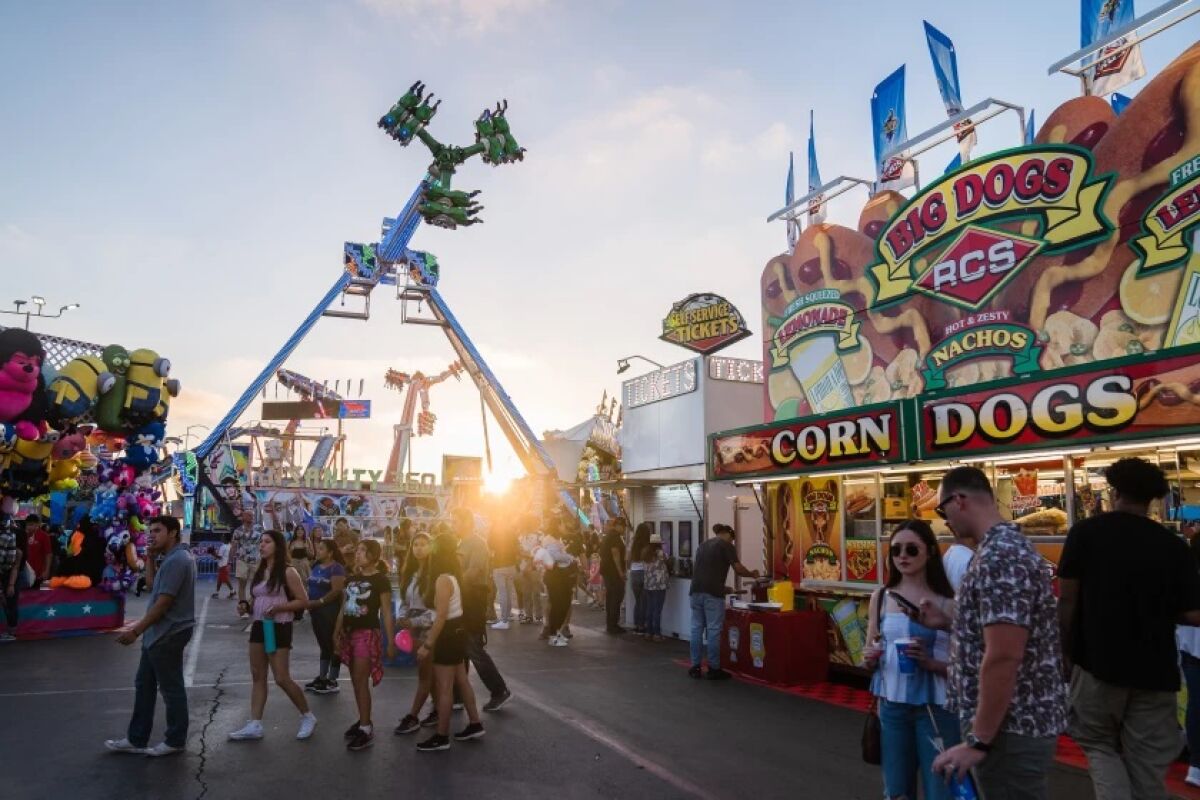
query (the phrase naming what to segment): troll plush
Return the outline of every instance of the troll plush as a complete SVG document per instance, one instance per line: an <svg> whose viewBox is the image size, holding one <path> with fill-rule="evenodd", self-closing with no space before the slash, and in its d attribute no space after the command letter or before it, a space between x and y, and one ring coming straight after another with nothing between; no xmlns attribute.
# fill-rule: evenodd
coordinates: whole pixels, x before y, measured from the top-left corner
<svg viewBox="0 0 1200 800"><path fill-rule="evenodd" d="M0 422L14 423L18 437L27 440L36 440L45 429L47 406L45 383L42 373L42 365L45 359L44 349L36 336L24 330L11 328L0 331Z"/></svg>

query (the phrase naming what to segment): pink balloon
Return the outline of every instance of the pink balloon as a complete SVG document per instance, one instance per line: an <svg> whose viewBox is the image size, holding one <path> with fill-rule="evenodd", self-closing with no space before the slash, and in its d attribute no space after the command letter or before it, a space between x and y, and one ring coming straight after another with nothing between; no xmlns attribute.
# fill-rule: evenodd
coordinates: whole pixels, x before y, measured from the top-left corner
<svg viewBox="0 0 1200 800"><path fill-rule="evenodd" d="M406 629L397 632L394 639L395 644L398 649L403 652L408 653L412 652L414 642L410 631Z"/></svg>

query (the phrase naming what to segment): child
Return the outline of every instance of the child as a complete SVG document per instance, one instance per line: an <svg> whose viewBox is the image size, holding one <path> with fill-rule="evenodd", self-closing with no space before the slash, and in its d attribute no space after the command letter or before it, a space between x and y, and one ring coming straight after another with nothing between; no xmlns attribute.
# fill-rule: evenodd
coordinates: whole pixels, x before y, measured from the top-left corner
<svg viewBox="0 0 1200 800"><path fill-rule="evenodd" d="M603 608L605 591L601 569L601 561L598 553L592 552L589 561L588 584L589 594L591 598L590 609L597 610Z"/></svg>
<svg viewBox="0 0 1200 800"><path fill-rule="evenodd" d="M348 750L359 751L374 745L374 734L371 716L372 710L371 686L379 684L383 679L382 645L380 634L380 618L382 614L387 641L386 645L389 661L396 656L395 635L390 582L382 568L382 549L379 541L367 539L360 542L355 550L356 570L347 580L344 592L344 602L335 627L335 641L339 642L341 663L349 664L359 718L345 733Z"/></svg>
<svg viewBox="0 0 1200 800"><path fill-rule="evenodd" d="M225 533L222 538L222 542L217 551L218 565L217 582L216 589L212 595L214 599L218 598L222 585L228 587L227 599L233 599L235 592L231 581L229 565L231 547L229 533Z"/></svg>

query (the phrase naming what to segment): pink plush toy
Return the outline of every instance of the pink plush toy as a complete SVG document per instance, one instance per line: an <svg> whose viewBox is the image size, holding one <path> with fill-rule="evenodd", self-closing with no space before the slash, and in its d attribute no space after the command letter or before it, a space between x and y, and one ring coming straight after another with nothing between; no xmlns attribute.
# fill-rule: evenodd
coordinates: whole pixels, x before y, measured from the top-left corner
<svg viewBox="0 0 1200 800"><path fill-rule="evenodd" d="M45 429L46 401L45 385L41 372L42 363L45 357L44 349L36 336L24 330L11 328L0 331L0 422L12 423L19 438L32 441L38 439Z"/></svg>

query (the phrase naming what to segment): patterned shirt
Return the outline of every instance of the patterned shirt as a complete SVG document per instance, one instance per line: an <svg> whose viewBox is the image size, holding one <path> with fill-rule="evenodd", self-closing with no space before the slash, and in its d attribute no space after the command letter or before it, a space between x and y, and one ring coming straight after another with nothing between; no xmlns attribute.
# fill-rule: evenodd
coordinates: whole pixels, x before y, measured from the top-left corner
<svg viewBox="0 0 1200 800"><path fill-rule="evenodd" d="M1034 737L1056 736L1066 728L1066 708L1057 620L1057 609L1049 574L1039 556L1014 523L1004 521L989 530L963 580L957 599L949 672L948 708L957 712L963 724L973 721L977 708L980 688L979 673L984 654L984 629L989 625L1000 623L1019 625L1028 631L1028 639L1006 717L1001 725L1002 732Z"/></svg>
<svg viewBox="0 0 1200 800"><path fill-rule="evenodd" d="M260 525L255 524L249 527L242 525L234 530L231 539L236 548L236 557L238 561L252 566L257 565L260 555L259 549L263 531Z"/></svg>

